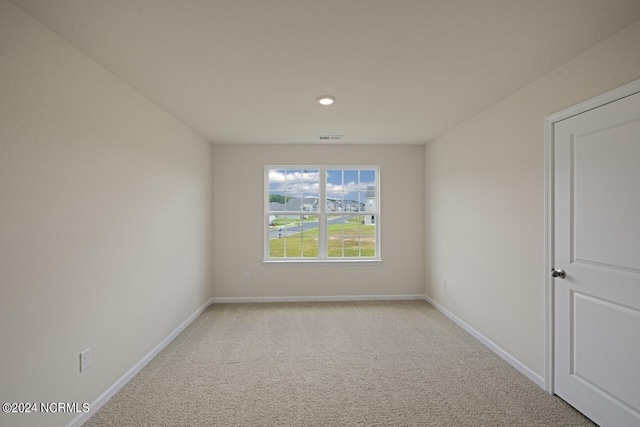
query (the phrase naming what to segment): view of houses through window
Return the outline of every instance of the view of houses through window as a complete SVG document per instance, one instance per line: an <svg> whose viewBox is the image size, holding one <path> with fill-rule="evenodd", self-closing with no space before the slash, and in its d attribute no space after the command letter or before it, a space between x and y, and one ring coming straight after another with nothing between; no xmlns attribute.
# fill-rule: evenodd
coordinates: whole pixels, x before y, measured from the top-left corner
<svg viewBox="0 0 640 427"><path fill-rule="evenodd" d="M360 258L379 259L379 234L377 230L380 222L378 181L379 175L378 166L344 167L323 166L299 167L265 167L266 190L265 195L265 259L270 260L303 258L310 259L330 259L334 260Z"/></svg>

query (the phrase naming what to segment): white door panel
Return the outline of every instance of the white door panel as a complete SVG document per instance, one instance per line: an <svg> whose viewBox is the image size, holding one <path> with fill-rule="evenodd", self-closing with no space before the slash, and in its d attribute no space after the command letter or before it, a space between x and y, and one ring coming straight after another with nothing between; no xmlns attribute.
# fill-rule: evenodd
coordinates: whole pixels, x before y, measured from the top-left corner
<svg viewBox="0 0 640 427"><path fill-rule="evenodd" d="M577 292L571 292L572 325L573 335L570 350L572 354L570 373L609 397L622 403L631 408L640 408L640 396L637 392L637 388L640 383L640 371L636 368L637 360L628 356L636 342L640 342L640 311L585 294ZM606 330L600 327L601 323L608 325L611 330ZM622 351L611 352L612 347Z"/></svg>
<svg viewBox="0 0 640 427"><path fill-rule="evenodd" d="M640 426L640 94L636 94L555 123L554 129L554 268L564 270L567 277L554 279L554 388L556 393L602 426Z"/></svg>
<svg viewBox="0 0 640 427"><path fill-rule="evenodd" d="M575 135L571 142L572 172L573 187L572 192L574 245L571 260L608 265L614 268L627 268L640 273L640 228L637 223L640 219L640 197L636 197L640 189L637 174L640 156L640 145L637 137L640 133L640 118L632 121L581 135ZM603 227L606 223L626 224L632 227Z"/></svg>

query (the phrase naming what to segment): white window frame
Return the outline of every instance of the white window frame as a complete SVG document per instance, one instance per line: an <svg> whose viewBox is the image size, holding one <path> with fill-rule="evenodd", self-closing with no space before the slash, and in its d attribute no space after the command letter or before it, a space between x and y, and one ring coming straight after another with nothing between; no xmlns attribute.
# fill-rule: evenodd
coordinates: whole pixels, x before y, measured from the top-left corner
<svg viewBox="0 0 640 427"><path fill-rule="evenodd" d="M263 220L264 240L263 244L264 250L263 264L340 264L378 264L382 262L381 253L381 238L380 169L380 165L264 165L264 211ZM269 197L270 193L269 182L269 171L274 169L283 170L302 170L307 169L318 170L320 175L319 204L320 209L312 213L318 216L318 258L304 257L288 258L284 257L270 258L269 253L269 215L301 215L307 212L285 211L270 212L270 206ZM375 257L328 257L327 250L327 216L337 214L333 212L327 212L326 199L326 184L327 170L375 170L376 201L373 213L358 211L356 215L375 215Z"/></svg>

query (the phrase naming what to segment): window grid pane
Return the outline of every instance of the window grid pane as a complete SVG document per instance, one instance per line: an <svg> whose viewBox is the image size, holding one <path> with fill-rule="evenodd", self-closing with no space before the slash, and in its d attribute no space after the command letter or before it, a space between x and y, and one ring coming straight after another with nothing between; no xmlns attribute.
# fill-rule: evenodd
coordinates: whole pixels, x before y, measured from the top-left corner
<svg viewBox="0 0 640 427"><path fill-rule="evenodd" d="M367 168L328 168L322 172L320 168L276 168L268 169L267 203L265 214L268 230L265 256L271 259L319 259L319 241L324 246L323 257L333 259L376 258L377 238L376 225L377 205L377 169ZM318 228L321 224L324 232L321 240L318 235ZM321 171L324 177L324 182L320 182ZM323 203L320 202L320 194L323 194Z"/></svg>

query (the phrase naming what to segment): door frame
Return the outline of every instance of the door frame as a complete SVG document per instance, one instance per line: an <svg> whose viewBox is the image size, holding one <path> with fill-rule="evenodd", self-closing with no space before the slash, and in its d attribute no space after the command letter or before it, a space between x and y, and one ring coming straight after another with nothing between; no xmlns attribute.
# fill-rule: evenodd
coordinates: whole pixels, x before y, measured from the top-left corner
<svg viewBox="0 0 640 427"><path fill-rule="evenodd" d="M554 283L550 274L554 261L554 150L555 146L554 135L554 127L555 123L640 92L640 79L632 82L573 106L545 117L544 126L545 139L544 156L544 204L545 216L544 221L545 239L544 258L545 304L545 370L544 374L545 390L554 395Z"/></svg>

